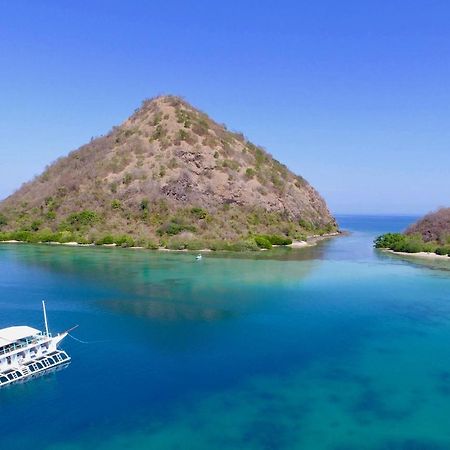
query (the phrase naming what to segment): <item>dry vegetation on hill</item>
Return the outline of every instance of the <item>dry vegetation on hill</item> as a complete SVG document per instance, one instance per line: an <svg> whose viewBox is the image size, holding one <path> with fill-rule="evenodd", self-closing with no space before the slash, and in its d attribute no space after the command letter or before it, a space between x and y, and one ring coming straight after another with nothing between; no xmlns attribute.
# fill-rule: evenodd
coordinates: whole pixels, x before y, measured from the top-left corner
<svg viewBox="0 0 450 450"><path fill-rule="evenodd" d="M448 238L450 238L450 208L442 208L437 211L426 215L419 221L408 228L406 232L409 235L420 234L422 238L425 242L436 241L442 243L442 244L447 243Z"/></svg>
<svg viewBox="0 0 450 450"><path fill-rule="evenodd" d="M45 235L49 239L59 232L59 239L72 239L82 242L107 242L127 239L150 245L186 246L187 241L193 246L195 241L244 241L259 233L299 238L309 234L330 232L336 230L336 223L319 194L300 176L295 175L261 148L248 141L242 134L229 131L178 97L162 96L145 102L130 118L104 136L95 139L52 164L39 177L23 186L15 193L0 204L0 230Z"/></svg>

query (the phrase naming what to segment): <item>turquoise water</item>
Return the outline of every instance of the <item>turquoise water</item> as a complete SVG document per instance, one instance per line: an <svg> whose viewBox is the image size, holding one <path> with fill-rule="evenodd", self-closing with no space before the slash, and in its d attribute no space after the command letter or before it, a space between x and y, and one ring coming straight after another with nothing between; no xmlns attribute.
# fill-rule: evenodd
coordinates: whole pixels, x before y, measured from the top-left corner
<svg viewBox="0 0 450 450"><path fill-rule="evenodd" d="M66 369L0 391L0 449L184 449L316 449L345 450L450 449L450 262L437 265L382 254L372 250L371 241L377 233L404 229L413 217L339 217L342 227L353 230L350 236L332 239L313 248L296 251L281 250L253 255L208 255L196 262L191 254L170 254L136 250L73 248L24 245L0 245L0 327L21 323L42 328L40 301L46 298L51 328L56 331L80 324L74 335L89 345L68 338L63 346L74 359Z"/></svg>

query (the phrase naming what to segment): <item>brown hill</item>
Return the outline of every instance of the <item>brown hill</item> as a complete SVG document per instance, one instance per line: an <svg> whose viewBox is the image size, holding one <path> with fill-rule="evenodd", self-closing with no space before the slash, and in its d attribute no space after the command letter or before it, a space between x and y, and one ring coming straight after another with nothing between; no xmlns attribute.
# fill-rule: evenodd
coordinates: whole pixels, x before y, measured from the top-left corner
<svg viewBox="0 0 450 450"><path fill-rule="evenodd" d="M324 201L313 187L300 176L295 175L261 148L251 143L241 134L228 131L225 126L218 124L180 98L173 96L162 96L148 101L120 126L115 127L106 135L95 139L52 164L37 178L26 184L0 204L2 231L17 230L58 232L65 231L75 234L78 240L97 240L105 234L125 234L137 239L164 239L175 234L188 240L197 238L233 240L244 239L255 233L275 233L297 238L303 235L336 230L336 224Z"/></svg>
<svg viewBox="0 0 450 450"><path fill-rule="evenodd" d="M421 235L423 240L427 242L437 241L445 244L450 236L450 208L442 208L437 211L426 215L416 223L411 226L407 229L406 234L410 235L417 234Z"/></svg>

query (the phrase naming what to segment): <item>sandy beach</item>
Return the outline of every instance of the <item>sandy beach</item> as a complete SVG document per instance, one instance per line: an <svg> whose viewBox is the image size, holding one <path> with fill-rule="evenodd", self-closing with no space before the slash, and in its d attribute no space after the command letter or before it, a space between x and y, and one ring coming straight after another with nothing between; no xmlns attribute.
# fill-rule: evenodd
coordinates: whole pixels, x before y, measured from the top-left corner
<svg viewBox="0 0 450 450"><path fill-rule="evenodd" d="M388 253L393 253L391 254L402 256L406 256L418 258L431 259L442 259L450 261L450 257L447 255L438 255L434 253L428 252L409 253L405 252L398 252L388 249L386 249L382 251L384 251Z"/></svg>

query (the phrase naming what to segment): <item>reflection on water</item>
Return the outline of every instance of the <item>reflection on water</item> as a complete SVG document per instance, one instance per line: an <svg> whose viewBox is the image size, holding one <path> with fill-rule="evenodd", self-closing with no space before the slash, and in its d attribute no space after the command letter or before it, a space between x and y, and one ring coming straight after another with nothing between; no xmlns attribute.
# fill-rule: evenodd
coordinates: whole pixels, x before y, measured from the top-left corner
<svg viewBox="0 0 450 450"><path fill-rule="evenodd" d="M380 250L377 250L377 256L381 259L387 262L392 263L399 262L403 263L407 263L411 265L424 268L428 268L432 270L443 271L450 271L450 257L446 258L431 258L425 257L409 256L399 255L388 252L384 252Z"/></svg>
<svg viewBox="0 0 450 450"><path fill-rule="evenodd" d="M40 378L46 378L50 377L57 372L66 369L70 365L70 361L63 364L57 366L31 375L23 379L14 382L2 387L2 392L7 400L7 395L8 389L12 389L11 398L13 399L17 392L20 385L26 384Z"/></svg>
<svg viewBox="0 0 450 450"><path fill-rule="evenodd" d="M96 300L96 305L121 314L131 314L144 318L163 320L223 320L254 308L261 308L263 296L245 295L246 289L264 289L270 286L297 284L319 265L319 261L307 259L306 255L313 255L312 250L308 249L306 254L302 251L275 249L270 257L265 251L262 255L246 254L233 259L228 253L224 259L217 255L205 255L201 261L197 261L192 254L171 254L119 249L70 248L43 246L11 246L7 249L20 264L36 268L40 271L47 270L70 281L74 279L89 286L113 289L117 294L113 297L101 297ZM314 249L314 256L323 254L323 248Z"/></svg>

